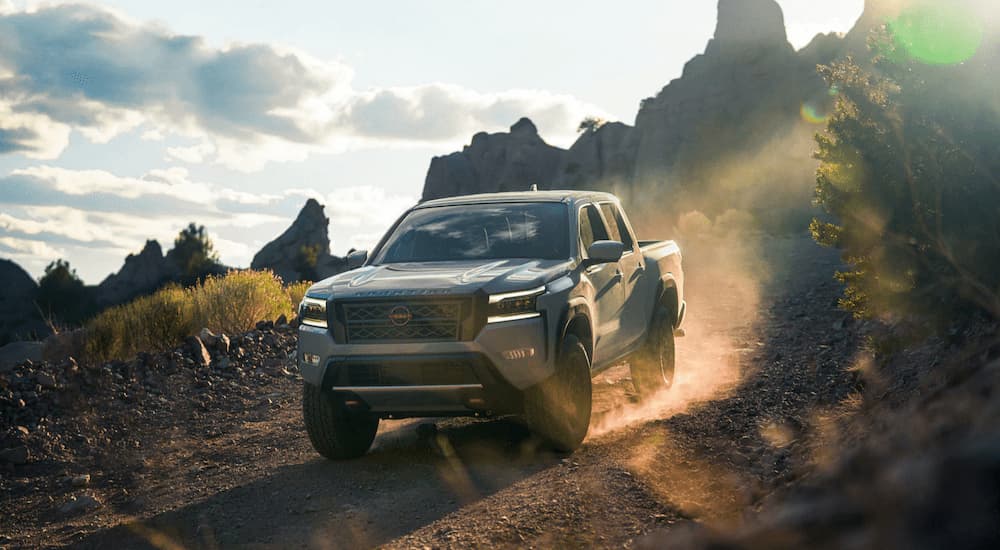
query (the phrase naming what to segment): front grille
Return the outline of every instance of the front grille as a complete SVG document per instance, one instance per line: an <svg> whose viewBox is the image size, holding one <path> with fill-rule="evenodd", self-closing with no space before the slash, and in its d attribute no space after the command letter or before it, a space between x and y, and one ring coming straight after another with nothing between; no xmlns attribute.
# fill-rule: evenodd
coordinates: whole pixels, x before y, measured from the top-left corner
<svg viewBox="0 0 1000 550"><path fill-rule="evenodd" d="M348 343L366 343L392 341L456 341L462 338L463 302L458 300L451 301L413 302L386 301L382 302L342 303L346 339Z"/></svg>

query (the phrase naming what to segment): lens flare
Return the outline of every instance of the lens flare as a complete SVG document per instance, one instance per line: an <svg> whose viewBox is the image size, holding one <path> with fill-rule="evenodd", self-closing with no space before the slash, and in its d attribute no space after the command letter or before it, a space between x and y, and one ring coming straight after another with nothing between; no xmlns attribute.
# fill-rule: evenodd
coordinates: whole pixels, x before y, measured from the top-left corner
<svg viewBox="0 0 1000 550"><path fill-rule="evenodd" d="M916 60L930 65L950 65L964 62L976 54L984 38L984 30L981 20L967 7L961 6L962 2L943 2L931 4L926 4L904 11L895 19L887 23L897 47Z"/></svg>
<svg viewBox="0 0 1000 550"><path fill-rule="evenodd" d="M829 115L822 111L813 104L808 102L806 102L801 105L800 114L803 120L810 123L819 125L826 124L829 119Z"/></svg>

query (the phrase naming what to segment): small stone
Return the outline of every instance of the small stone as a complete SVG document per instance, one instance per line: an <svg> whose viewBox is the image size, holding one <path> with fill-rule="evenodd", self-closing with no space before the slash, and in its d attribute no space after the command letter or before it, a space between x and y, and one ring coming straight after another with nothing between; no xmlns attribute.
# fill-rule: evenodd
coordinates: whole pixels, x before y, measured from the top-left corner
<svg viewBox="0 0 1000 550"><path fill-rule="evenodd" d="M78 475L71 478L70 482L72 486L77 488L89 486L91 480L91 476L88 474L81 474L83 475Z"/></svg>
<svg viewBox="0 0 1000 550"><path fill-rule="evenodd" d="M286 315L282 314L278 318L274 323L276 325L283 325L287 324L287 319Z"/></svg>
<svg viewBox="0 0 1000 550"><path fill-rule="evenodd" d="M210 366L211 361L211 356L202 341L198 336L189 336L185 342L187 349L194 363L204 367Z"/></svg>
<svg viewBox="0 0 1000 550"><path fill-rule="evenodd" d="M199 333L199 337L202 341L207 347L214 347L214 345L218 339L218 335L217 335L207 328L203 328Z"/></svg>
<svg viewBox="0 0 1000 550"><path fill-rule="evenodd" d="M230 338L224 334L220 334L216 343L215 348L220 354L227 355L229 352L231 342Z"/></svg>
<svg viewBox="0 0 1000 550"><path fill-rule="evenodd" d="M94 496L85 494L78 497L73 497L58 509L62 514L69 515L93 510L98 508L102 505Z"/></svg>
<svg viewBox="0 0 1000 550"><path fill-rule="evenodd" d="M36 375L36 379L39 385L47 389L53 389L57 387L58 383L55 377L51 373L45 372L38 372Z"/></svg>

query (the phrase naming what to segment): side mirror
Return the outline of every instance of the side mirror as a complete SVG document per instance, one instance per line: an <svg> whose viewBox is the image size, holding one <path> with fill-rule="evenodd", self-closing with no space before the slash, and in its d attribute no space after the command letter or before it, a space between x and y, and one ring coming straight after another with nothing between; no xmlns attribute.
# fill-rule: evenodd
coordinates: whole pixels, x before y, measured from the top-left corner
<svg viewBox="0 0 1000 550"><path fill-rule="evenodd" d="M620 260L624 252L624 244L619 241L604 240L596 241L591 244L587 252L588 256L583 262L585 267L616 262Z"/></svg>
<svg viewBox="0 0 1000 550"><path fill-rule="evenodd" d="M360 250L349 253L346 260L348 270L352 270L363 266L369 256L367 250Z"/></svg>

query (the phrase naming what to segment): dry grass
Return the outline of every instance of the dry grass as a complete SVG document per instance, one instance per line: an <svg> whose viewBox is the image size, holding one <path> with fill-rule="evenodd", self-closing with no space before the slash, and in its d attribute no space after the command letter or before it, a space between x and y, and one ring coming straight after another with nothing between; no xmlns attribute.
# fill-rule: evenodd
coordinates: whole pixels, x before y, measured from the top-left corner
<svg viewBox="0 0 1000 550"><path fill-rule="evenodd" d="M299 283L285 287L279 278L269 271L233 271L223 276L207 278L202 284L187 288L172 285L129 303L107 309L87 323L86 355L90 361L99 361L130 358L140 351L156 352L175 347L187 337L206 327L214 332L234 334L252 329L259 320L275 320L282 315L292 318L298 303L309 284Z"/></svg>
<svg viewBox="0 0 1000 550"><path fill-rule="evenodd" d="M307 290L312 284L312 282L306 281L295 283L293 283L287 286L286 289L288 296L293 308L297 308L299 304L302 300Z"/></svg>

